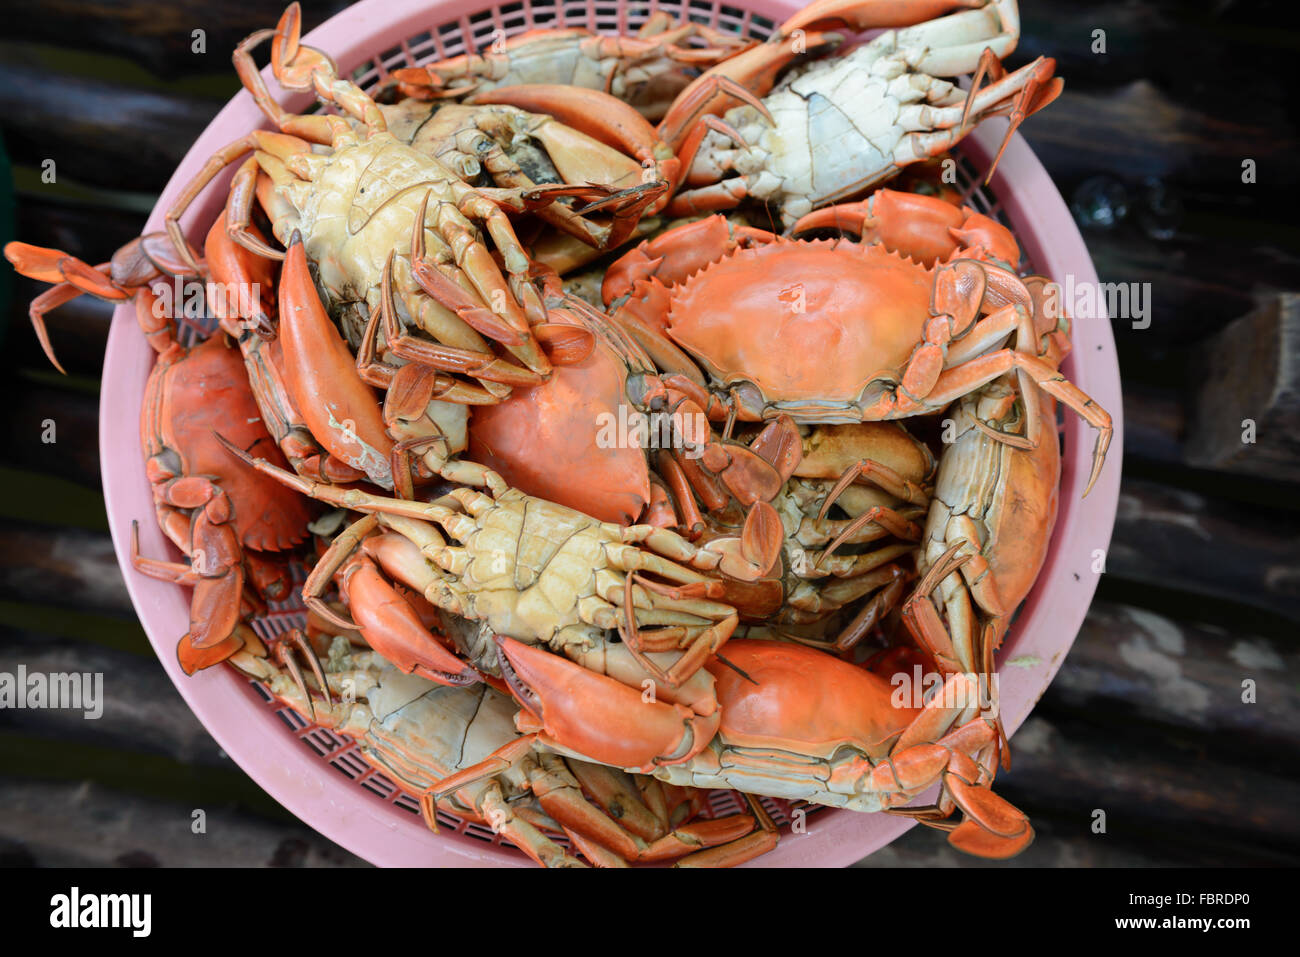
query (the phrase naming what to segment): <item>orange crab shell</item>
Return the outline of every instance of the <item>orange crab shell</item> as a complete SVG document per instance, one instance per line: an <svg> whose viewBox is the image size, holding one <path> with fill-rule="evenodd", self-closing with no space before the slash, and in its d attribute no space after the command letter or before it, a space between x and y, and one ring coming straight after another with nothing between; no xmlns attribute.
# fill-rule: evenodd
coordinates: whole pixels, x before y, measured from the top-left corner
<svg viewBox="0 0 1300 957"><path fill-rule="evenodd" d="M726 644L726 664L714 658L706 667L714 677L722 715L719 732L728 744L749 748L772 749L828 759L848 745L875 759L884 756L920 711L911 707L896 707L890 683L877 674L805 646L775 641L734 639Z"/></svg>
<svg viewBox="0 0 1300 957"><path fill-rule="evenodd" d="M600 343L581 363L555 366L548 381L533 388L516 388L506 402L476 408L471 415L469 457L499 473L512 487L580 511L602 521L628 525L635 521L651 498L647 460L640 446L623 439L618 423L631 413L627 397L626 366ZM560 309L551 311L552 322L570 321Z"/></svg>
<svg viewBox="0 0 1300 957"><path fill-rule="evenodd" d="M174 454L179 462L175 475L211 476L235 505L233 524L242 545L253 550L278 551L298 545L308 537L307 525L316 511L306 499L267 476L244 465L223 447L215 436L218 432L251 454L282 466L287 464L267 431L253 398L240 352L227 346L220 333L194 347L188 354L162 357L155 366L147 384L141 420L142 439L147 456Z"/></svg>
<svg viewBox="0 0 1300 957"><path fill-rule="evenodd" d="M855 401L872 380L895 381L923 334L930 307L933 275L928 268L882 248L835 240L802 241L782 239L762 246L740 250L706 267L673 292L667 333L702 363L710 374L725 386L740 381L753 382L768 400Z"/></svg>

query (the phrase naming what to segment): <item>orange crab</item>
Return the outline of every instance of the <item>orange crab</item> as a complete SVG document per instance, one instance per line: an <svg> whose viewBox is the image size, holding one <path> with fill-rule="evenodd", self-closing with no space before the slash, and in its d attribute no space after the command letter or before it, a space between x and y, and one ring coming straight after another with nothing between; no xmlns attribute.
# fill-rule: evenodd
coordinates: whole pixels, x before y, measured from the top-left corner
<svg viewBox="0 0 1300 957"><path fill-rule="evenodd" d="M219 445L213 430L221 425L239 447L282 464L285 460L262 416L242 355L221 332L189 349L177 341L172 311L155 291L155 283L167 279L192 280L199 274L188 270L165 235L156 233L137 238L117 251L110 262L94 267L61 251L14 242L5 246L5 255L21 274L54 285L31 304L30 315L36 334L51 361L60 369L44 326L43 314L85 293L116 303L133 302L141 331L159 356L145 387L141 415L141 441L160 528L189 560L182 563L141 557L135 526L132 531L132 563L142 574L194 587L189 630L179 641L178 660L187 673L213 666L241 649L252 634L243 622L245 612L261 598L283 599L288 587L283 563L257 556L291 549L308 539L307 525L316 510L310 503L243 465ZM258 343L268 321L246 300L221 322L223 331Z"/></svg>
<svg viewBox="0 0 1300 957"><path fill-rule="evenodd" d="M706 667L715 680L715 695L703 703L669 699L646 703L635 690L542 649L498 635L502 674L522 709L515 726L539 744L558 753L649 774L667 782L705 788L721 787L863 811L891 810L949 832L949 842L968 853L991 858L1012 857L1029 845L1035 834L1026 816L991 790L1000 737L994 717L985 711L973 678L959 673L946 676L942 690L920 707L899 706L891 683L882 676L814 649L778 641L735 639L726 645L726 661L715 656ZM935 783L943 785L939 802L933 807L904 806ZM450 783L473 779L481 769L462 770ZM955 826L944 819L959 807L965 819Z"/></svg>
<svg viewBox="0 0 1300 957"><path fill-rule="evenodd" d="M720 440L708 427L701 410L686 395L664 386L652 361L635 342L584 301L563 291L554 272L536 264L534 269L552 325L590 332L594 348L583 361L555 367L548 381L532 388L518 388L505 402L476 409L469 432L469 456L501 473L510 483L532 494L575 508L600 519L626 525L638 520L684 528L693 539L702 526L699 504L712 511L735 498L743 508L773 498L794 466L780 461L781 453L791 442L797 448L798 436L789 420L772 424L762 440L750 445ZM652 458L660 475L650 470Z"/></svg>
<svg viewBox="0 0 1300 957"><path fill-rule="evenodd" d="M1032 298L1005 258L1018 250L1008 231L991 219L931 197L895 195L875 217L870 206L837 207L796 225L796 230L838 222L851 229L857 222L870 242L786 239L754 228L734 228L719 216L678 227L627 253L608 273L602 291L616 322L633 334L666 372L665 382L689 395L712 415L757 422L786 414L803 423L829 423L897 419L935 411L1012 370L1078 413L1098 431L1089 489L1098 477L1112 433L1111 416L1031 348L1007 348L1008 339L1033 343L1056 328L1035 328ZM932 267L908 257L914 251L925 257L947 251ZM1037 416L1032 416L1030 442L1038 441Z"/></svg>

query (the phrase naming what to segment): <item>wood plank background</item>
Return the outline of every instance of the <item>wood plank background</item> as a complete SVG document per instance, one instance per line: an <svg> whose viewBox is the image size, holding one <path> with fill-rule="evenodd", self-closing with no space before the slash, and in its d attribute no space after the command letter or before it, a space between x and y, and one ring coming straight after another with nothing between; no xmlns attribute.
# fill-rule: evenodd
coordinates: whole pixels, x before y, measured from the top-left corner
<svg viewBox="0 0 1300 957"><path fill-rule="evenodd" d="M1151 283L1150 326L1115 322L1125 385L1125 479L1114 543L1094 608L1059 676L1014 742L1014 768L1001 779L1000 791L1031 815L1041 837L1013 866L1300 864L1300 822L1294 814L1300 732L1300 653L1295 624L1300 606L1300 525L1296 395L1288 380L1300 352L1292 293L1300 282L1300 238L1291 215L1300 178L1297 106L1287 87L1300 47L1286 3L1219 0L1076 3L1022 0L1023 38L1011 66L1041 53L1055 56L1068 87L1058 102L1028 122L1023 131L1068 200L1076 200L1102 281ZM0 710L0 864L354 866L364 863L305 827L262 792L222 754L167 681L138 625L112 553L99 487L96 392L111 309L85 298L52 317L51 331L70 376L48 369L27 323L26 304L39 288L4 271L0 284L4 415L0 476L0 670L105 671L105 717L91 722L59 711ZM12 165L17 203L0 206L0 230L98 262L139 232L154 198L189 145L237 86L228 53L247 32L276 22L280 0L103 4L79 0L53 0L8 18L0 50L0 128ZM861 866L987 866L955 853L935 834L918 828ZM1258 449L1223 437L1222 420L1241 414L1258 422ZM1207 372L1240 354L1252 386ZM1107 227L1098 212L1106 195L1123 202L1128 214ZM343 5L307 2L307 29ZM194 808L208 812L207 835L189 833ZM1245 678L1257 682L1257 703L1240 701ZM206 30L206 53L191 51L194 29ZM56 183L41 182L42 163L56 161ZM1096 809L1106 811L1106 833L1091 830ZM1256 182L1242 182L1244 160L1255 161ZM56 442L41 441L46 419L56 423ZM1105 53L1094 52L1096 30L1105 30Z"/></svg>

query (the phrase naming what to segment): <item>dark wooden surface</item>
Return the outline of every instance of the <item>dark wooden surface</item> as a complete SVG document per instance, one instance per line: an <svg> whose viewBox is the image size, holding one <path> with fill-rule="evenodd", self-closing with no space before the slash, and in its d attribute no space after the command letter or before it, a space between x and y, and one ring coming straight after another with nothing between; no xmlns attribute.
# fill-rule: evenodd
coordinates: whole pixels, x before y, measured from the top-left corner
<svg viewBox="0 0 1300 957"><path fill-rule="evenodd" d="M1151 282L1151 325L1115 321L1125 387L1124 484L1114 542L1093 609L1055 683L1014 741L1014 765L999 790L1033 817L1040 838L1013 866L1297 864L1300 836L1295 810L1299 732L1300 481L1294 433L1271 435L1266 451L1243 447L1217 467L1204 468L1206 401L1239 408L1262 390L1203 386L1206 350L1234 350L1230 323L1300 284L1300 241L1291 214L1300 178L1297 110L1284 78L1293 75L1300 34L1288 28L1289 4L1202 0L1081 4L1022 0L1023 38L1014 66L1041 52L1055 56L1068 87L1059 102L1027 123L1024 132L1065 196L1087 206L1103 193L1125 197L1129 213L1108 229L1091 224L1084 233L1103 282ZM46 366L26 321L26 303L39 287L19 279L5 311L3 461L0 465L0 670L101 671L108 675L104 718L92 722L57 711L0 711L0 864L344 866L363 863L298 822L256 787L216 746L167 681L138 625L113 556L99 490L96 391L110 308L85 298L53 316L50 328L71 376L59 377ZM0 127L14 167L17 236L98 261L138 232L157 192L199 131L236 87L228 54L239 37L276 21L279 0L107 4L58 0L8 16L0 51ZM918 828L861 866L990 866L952 852L936 834ZM1258 420L1282 431L1296 426L1293 411L1261 408ZM342 5L306 3L308 29ZM190 834L191 811L208 811L208 834ZM192 30L206 29L207 53L191 52ZM1257 703L1240 702L1245 678L1257 683ZM46 158L58 164L55 185L39 178ZM1257 182L1241 182L1245 159L1256 161ZM55 421L57 442L41 442L44 421ZM1106 811L1106 833L1091 831L1096 809ZM1092 52L1097 29L1106 31L1106 53Z"/></svg>

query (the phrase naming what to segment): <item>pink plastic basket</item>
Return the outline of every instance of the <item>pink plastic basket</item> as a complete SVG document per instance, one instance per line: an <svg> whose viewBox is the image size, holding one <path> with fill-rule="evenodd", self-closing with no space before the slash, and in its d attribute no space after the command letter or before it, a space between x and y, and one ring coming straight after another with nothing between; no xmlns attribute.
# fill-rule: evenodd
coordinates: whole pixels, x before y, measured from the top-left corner
<svg viewBox="0 0 1300 957"><path fill-rule="evenodd" d="M189 590L138 575L129 563L130 523L140 521L142 551L160 556L171 548L156 525L138 430L143 388L155 358L128 306L116 313L105 359L100 428L105 498L118 558L138 614L160 660L190 706L225 751L264 789L316 830L373 863L388 866L522 866L532 862L487 830L445 815L440 834L427 831L411 800L363 762L349 740L308 723L226 668L215 668L187 678L177 664L175 646L188 624ZM1017 730L1052 679L1074 640L1095 590L1094 554L1108 547L1118 500L1122 443L1120 386L1114 343L1107 320L1075 320L1073 352L1063 368L1067 375L1113 414L1116 433L1105 469L1088 499L1081 498L1092 447L1091 431L1074 416L1065 417L1062 486L1058 523L1040 579L1025 604L1000 655L1002 706L1007 732ZM305 36L305 42L328 52L367 89L398 67L453 55L485 46L497 30L508 36L536 27L579 26L606 32L629 32L656 10L761 37L800 7L790 0L745 0L742 6L697 0L641 3L558 0L478 7L476 0L363 0ZM971 203L1012 226L1034 271L1077 285L1097 280L1086 248L1055 186L1019 135L1008 148L990 190L971 189ZM823 809L808 816L804 834L785 830L778 849L754 862L759 866L844 866L859 860L901 835L913 822L893 816ZM214 151L265 122L249 95L242 91L224 108L186 155L147 223L148 232L163 229L163 214L183 186ZM962 144L963 176L985 168L1005 129L1003 120L988 121ZM220 210L227 173L189 212L184 224L190 238L200 238ZM296 608L275 609L258 627L275 633L297 618ZM306 109L311 97L285 95L281 99L289 109ZM725 811L735 796L716 791L714 810ZM785 802L772 802L779 821L787 821Z"/></svg>

